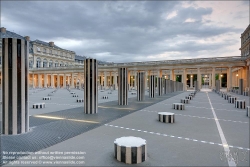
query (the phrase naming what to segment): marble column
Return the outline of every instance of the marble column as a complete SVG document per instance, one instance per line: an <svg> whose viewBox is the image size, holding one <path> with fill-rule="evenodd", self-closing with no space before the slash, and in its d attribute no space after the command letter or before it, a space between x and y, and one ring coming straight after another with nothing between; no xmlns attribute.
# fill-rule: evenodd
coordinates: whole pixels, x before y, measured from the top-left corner
<svg viewBox="0 0 250 167"><path fill-rule="evenodd" d="M2 118L1 116L2 122L2 134L7 135L12 135L21 134L29 131L29 108L28 101L29 97L28 96L29 82L28 78L29 74L28 70L29 64L28 62L29 58L29 42L25 40L21 39L13 38L2 38L2 98Z"/></svg>
<svg viewBox="0 0 250 167"><path fill-rule="evenodd" d="M41 74L38 74L38 87L41 88L42 87L42 83Z"/></svg>
<svg viewBox="0 0 250 167"><path fill-rule="evenodd" d="M190 88L193 88L193 75L191 73L190 78Z"/></svg>
<svg viewBox="0 0 250 167"><path fill-rule="evenodd" d="M232 67L228 67L227 72L227 91L229 91L232 87Z"/></svg>
<svg viewBox="0 0 250 167"><path fill-rule="evenodd" d="M63 77L63 88L66 88L66 74L64 74Z"/></svg>
<svg viewBox="0 0 250 167"><path fill-rule="evenodd" d="M215 68L213 66L212 71L212 89L215 89Z"/></svg>
<svg viewBox="0 0 250 167"><path fill-rule="evenodd" d="M115 71L114 73L114 79L115 91L117 88L117 75Z"/></svg>
<svg viewBox="0 0 250 167"><path fill-rule="evenodd" d="M187 81L186 79L187 79L186 69L183 69L182 81L183 85L183 91L186 91L187 89L187 83L186 85Z"/></svg>
<svg viewBox="0 0 250 167"><path fill-rule="evenodd" d="M175 81L176 79L175 78L174 69L173 69L171 70L170 71L170 80Z"/></svg>
<svg viewBox="0 0 250 167"><path fill-rule="evenodd" d="M93 59L89 58L84 60L84 79L85 83L84 96L84 113L87 114L96 114L98 111L98 88L97 84L98 76L98 64L96 59Z"/></svg>
<svg viewBox="0 0 250 167"><path fill-rule="evenodd" d="M128 105L128 69L126 68L118 68L118 86L119 84L118 91L118 105Z"/></svg>
<svg viewBox="0 0 250 167"><path fill-rule="evenodd" d="M72 72L71 75L71 88L74 88L74 76Z"/></svg>
<svg viewBox="0 0 250 167"><path fill-rule="evenodd" d="M51 87L54 88L55 87L54 80L54 76L55 75L51 74Z"/></svg>
<svg viewBox="0 0 250 167"><path fill-rule="evenodd" d="M44 74L44 87L47 88L48 86L48 75L46 74Z"/></svg>
<svg viewBox="0 0 250 167"><path fill-rule="evenodd" d="M33 72L32 77L32 84L34 89L35 87L35 78L33 77L35 77Z"/></svg>
<svg viewBox="0 0 250 167"><path fill-rule="evenodd" d="M137 101L143 101L145 98L145 73L143 72L138 72L137 75L137 79L136 77L137 81Z"/></svg>
<svg viewBox="0 0 250 167"><path fill-rule="evenodd" d="M201 88L201 79L200 68L197 68L197 84L196 82L197 86L197 90L200 90Z"/></svg>
<svg viewBox="0 0 250 167"><path fill-rule="evenodd" d="M60 76L61 75L57 74L57 88L60 88Z"/></svg>
<svg viewBox="0 0 250 167"><path fill-rule="evenodd" d="M150 75L150 77L149 81L150 79L149 84L149 96L150 98L154 98L155 96L155 75Z"/></svg>
<svg viewBox="0 0 250 167"><path fill-rule="evenodd" d="M107 74L108 73L104 72L104 90L106 90L107 86Z"/></svg>

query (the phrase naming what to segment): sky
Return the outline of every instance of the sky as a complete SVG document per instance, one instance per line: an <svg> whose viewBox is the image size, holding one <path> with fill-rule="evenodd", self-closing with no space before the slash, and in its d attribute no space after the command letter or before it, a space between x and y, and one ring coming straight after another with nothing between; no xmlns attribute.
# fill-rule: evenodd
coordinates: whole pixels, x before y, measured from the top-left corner
<svg viewBox="0 0 250 167"><path fill-rule="evenodd" d="M198 58L236 56L240 56L240 36L249 24L249 1L93 1L48 1L1 1L1 26L9 30L24 36L30 36L31 40L38 39L47 42L54 41L57 46L68 50L75 51L77 55L82 55L104 61L119 63L126 62L134 62L153 61Z"/></svg>

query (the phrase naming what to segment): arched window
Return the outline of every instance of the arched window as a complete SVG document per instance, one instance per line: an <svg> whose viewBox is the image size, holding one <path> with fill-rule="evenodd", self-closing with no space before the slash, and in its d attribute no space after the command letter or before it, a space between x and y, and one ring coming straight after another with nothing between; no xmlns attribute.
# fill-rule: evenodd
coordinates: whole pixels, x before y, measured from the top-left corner
<svg viewBox="0 0 250 167"><path fill-rule="evenodd" d="M48 64L47 59L44 59L43 62L43 68L46 68L47 66L47 62Z"/></svg>
<svg viewBox="0 0 250 167"><path fill-rule="evenodd" d="M31 59L29 62L29 68L33 68L33 61Z"/></svg>
<svg viewBox="0 0 250 167"><path fill-rule="evenodd" d="M64 66L64 63L62 62L60 62L60 66Z"/></svg>
<svg viewBox="0 0 250 167"><path fill-rule="evenodd" d="M51 59L49 62L49 67L53 67L53 61Z"/></svg>
<svg viewBox="0 0 250 167"><path fill-rule="evenodd" d="M41 59L39 58L37 58L36 63L36 67L39 68L41 67Z"/></svg>
<svg viewBox="0 0 250 167"><path fill-rule="evenodd" d="M59 64L57 60L55 63L55 67L58 67Z"/></svg>

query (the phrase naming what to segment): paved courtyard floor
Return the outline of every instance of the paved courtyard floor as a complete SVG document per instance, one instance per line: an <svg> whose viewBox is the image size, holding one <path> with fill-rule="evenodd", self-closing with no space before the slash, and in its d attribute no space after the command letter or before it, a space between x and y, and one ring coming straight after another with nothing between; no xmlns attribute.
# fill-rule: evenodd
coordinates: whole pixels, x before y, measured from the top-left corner
<svg viewBox="0 0 250 167"><path fill-rule="evenodd" d="M238 109L217 94L208 90L198 92L190 103L185 105L185 110L176 110L172 109L172 103L180 102L180 99L184 98L191 92L178 92L172 93L151 99L147 96L144 102L137 102L136 97L129 92L129 106L117 106L117 91L113 91L111 95L106 93L109 91L99 92L98 115L87 115L83 114L83 103L76 103L77 98L73 97L67 90L61 89L54 94L51 101L45 101L46 105L46 109L31 109L31 105L36 102L43 102L42 98L52 91L52 89L40 90L30 95L30 123L31 131L25 134L12 136L1 136L1 148L5 156L11 156L15 151L20 154L23 152L23 156L15 161L10 161L4 166L129 166L114 159L114 139L124 136L130 136L141 137L147 141L147 160L139 164L133 164L133 166L249 166L249 119L246 115L246 109ZM175 123L171 124L167 124L159 122L157 112L175 112ZM229 93L240 99L245 99L248 106L248 97ZM83 91L79 90L72 90L82 98L83 98ZM109 95L109 100L102 99L102 95Z"/></svg>

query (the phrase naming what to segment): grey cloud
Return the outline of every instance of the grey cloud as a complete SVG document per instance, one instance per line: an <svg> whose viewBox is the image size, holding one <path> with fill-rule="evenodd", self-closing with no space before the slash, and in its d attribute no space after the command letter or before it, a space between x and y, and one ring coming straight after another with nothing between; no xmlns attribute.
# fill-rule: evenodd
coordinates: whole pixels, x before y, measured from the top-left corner
<svg viewBox="0 0 250 167"><path fill-rule="evenodd" d="M28 1L16 2L2 2L2 16L16 24L6 24L3 20L2 25L11 30L21 31L23 35L29 35L33 39L39 39L47 41L62 37L75 40L102 40L105 44L89 48L84 47L74 48L77 54L90 56L98 58L102 60L110 60L110 56L98 56L98 53L104 53L109 52L115 61L137 61L139 57L158 54L162 53L166 51L192 52L206 49L211 51L217 48L212 45L202 45L204 44L186 42L184 41L181 46L171 47L163 44L159 45L159 43L164 43L165 40L172 40L175 42L177 35L188 35L197 38L215 37L222 34L230 32L236 33L240 33L244 30L231 27L208 26L201 22L202 16L212 14L212 8L182 8L181 2L165 1L143 1L136 2L132 1L119 1L115 2L99 1L95 2L87 1L59 2L55 1L51 2L32 2ZM172 19L166 20L162 17L164 14L172 12L174 10L178 10L178 15ZM188 18L192 18L197 21L193 23L183 23ZM230 44L226 42L220 45L223 47ZM211 22L209 19L206 23ZM145 59L141 58L142 62ZM65 48L70 50L71 48Z"/></svg>

